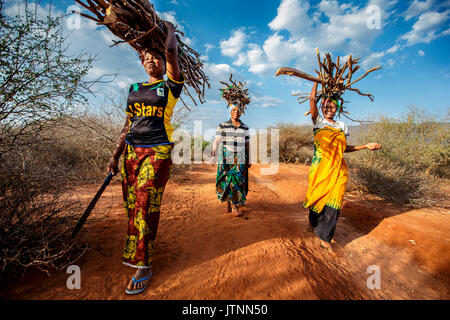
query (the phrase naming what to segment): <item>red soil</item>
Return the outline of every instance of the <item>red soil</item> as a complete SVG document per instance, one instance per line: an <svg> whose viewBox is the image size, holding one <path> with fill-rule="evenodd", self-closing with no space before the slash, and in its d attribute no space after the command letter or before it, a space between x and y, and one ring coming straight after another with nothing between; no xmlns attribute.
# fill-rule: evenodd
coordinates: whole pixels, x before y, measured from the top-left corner
<svg viewBox="0 0 450 320"><path fill-rule="evenodd" d="M121 264L121 254L125 239L126 219L122 206L120 185L116 184L108 187L85 226L89 248L82 258L75 263L81 267L81 290L66 288L67 273L59 272L51 276L30 274L19 281L9 284L1 294L9 299L450 299L450 213L442 208L413 210L394 206L372 197L348 193L338 222L333 253L320 246L316 237L307 230L308 221L307 212L301 205L306 192L308 167L303 165L281 165L276 175L264 176L259 173L262 166L255 165L251 167L248 200L243 210L245 218L237 218L224 213L225 207L215 197L215 167L206 165L197 167L183 176L174 177L168 184L164 195L154 261L154 274L146 291L138 296L127 296L124 291L134 269ZM369 265L378 265L381 271L381 289L369 290L366 285ZM89 186L78 194L87 203L94 193L97 186Z"/></svg>

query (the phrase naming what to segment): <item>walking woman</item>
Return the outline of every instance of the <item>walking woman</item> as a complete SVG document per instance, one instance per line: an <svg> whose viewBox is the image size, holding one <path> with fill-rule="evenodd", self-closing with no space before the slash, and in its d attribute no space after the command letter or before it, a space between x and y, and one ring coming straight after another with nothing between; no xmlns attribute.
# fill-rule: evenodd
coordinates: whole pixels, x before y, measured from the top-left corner
<svg viewBox="0 0 450 320"><path fill-rule="evenodd" d="M160 214L160 207L165 186L169 178L169 173L172 162L171 153L173 147L171 117L175 106L183 88L183 79L178 62L178 44L174 32L174 26L166 20L165 24L168 31L168 35L165 44L165 52L154 50L145 51L140 54L141 61L149 77L149 82L131 84L128 97L126 112L127 118L116 147L108 166L108 173L112 171L114 175L118 173L118 161L123 152L123 164L121 172L124 204L128 219L127 237L123 254L123 263L137 269L125 290L127 294L137 294L144 291L152 274L152 266L156 237ZM168 80L163 80L166 73Z"/></svg>
<svg viewBox="0 0 450 320"><path fill-rule="evenodd" d="M228 213L232 212L234 216L239 217L244 216L238 207L245 204L246 198L248 191L248 170L251 165L249 161L249 148L250 138L248 126L240 120L241 115L245 112L246 105L250 103L247 91L243 89L244 83L235 84L230 77L231 84L226 89L222 89L222 96L228 103L227 107L230 106L230 120L223 122L218 126L211 155L214 158L218 149L218 164L216 182L216 193L220 201L226 203L227 207L226 212Z"/></svg>
<svg viewBox="0 0 450 320"><path fill-rule="evenodd" d="M315 233L321 240L321 245L328 249L332 248L330 243L334 235L338 218L343 201L348 175L348 168L343 155L344 152L351 152L365 149L372 150L379 150L382 146L377 143L369 143L364 145L356 146L347 145L346 136L349 135L347 126L343 122L334 120L334 117L340 106L339 101L339 97L334 97L322 98L321 109L323 116L320 115L316 104L317 82L315 82L310 95L310 112L313 123L314 141L314 153L308 178L309 182L309 186L303 206L309 209L309 222Z"/></svg>

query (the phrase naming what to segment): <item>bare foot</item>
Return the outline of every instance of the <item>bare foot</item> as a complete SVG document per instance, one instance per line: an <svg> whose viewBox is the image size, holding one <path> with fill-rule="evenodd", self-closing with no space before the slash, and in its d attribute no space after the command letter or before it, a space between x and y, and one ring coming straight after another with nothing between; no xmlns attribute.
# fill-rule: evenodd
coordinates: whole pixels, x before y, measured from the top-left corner
<svg viewBox="0 0 450 320"><path fill-rule="evenodd" d="M150 279L150 278L146 280L140 281L139 280L147 277L151 274L152 270L152 268L138 268L134 275L134 280L135 278L136 282L131 279L128 285L128 290L137 290L145 287Z"/></svg>
<svg viewBox="0 0 450 320"><path fill-rule="evenodd" d="M331 243L324 241L321 239L320 238L320 243L321 247L322 247L330 251L334 250L333 249Z"/></svg>
<svg viewBox="0 0 450 320"><path fill-rule="evenodd" d="M227 203L226 207L227 205L225 213L231 213L232 212L231 205L229 201L227 201Z"/></svg>
<svg viewBox="0 0 450 320"><path fill-rule="evenodd" d="M232 204L231 206L232 206L233 215L236 217L242 217L243 215L241 211L239 210L237 205Z"/></svg>

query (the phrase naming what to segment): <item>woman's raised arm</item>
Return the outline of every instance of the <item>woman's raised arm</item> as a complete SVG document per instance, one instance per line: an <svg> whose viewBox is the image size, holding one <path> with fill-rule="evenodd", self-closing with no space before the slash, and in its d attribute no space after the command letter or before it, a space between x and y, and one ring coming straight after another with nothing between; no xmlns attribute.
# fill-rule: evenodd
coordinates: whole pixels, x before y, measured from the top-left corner
<svg viewBox="0 0 450 320"><path fill-rule="evenodd" d="M166 73L172 80L176 81L180 81L181 77L180 69L178 61L178 43L177 39L175 35L175 29L172 23L167 21L164 21L166 27L168 32L165 45L166 67Z"/></svg>
<svg viewBox="0 0 450 320"><path fill-rule="evenodd" d="M314 82L310 96L309 100L310 104L310 112L312 120L315 124L318 114L318 110L316 102L316 98L318 82Z"/></svg>

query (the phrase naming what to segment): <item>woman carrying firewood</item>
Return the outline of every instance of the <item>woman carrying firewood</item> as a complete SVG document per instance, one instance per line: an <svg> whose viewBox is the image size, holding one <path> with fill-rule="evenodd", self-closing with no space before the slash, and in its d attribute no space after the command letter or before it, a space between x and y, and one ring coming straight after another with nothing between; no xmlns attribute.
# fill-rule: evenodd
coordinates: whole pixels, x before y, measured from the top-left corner
<svg viewBox="0 0 450 320"><path fill-rule="evenodd" d="M334 120L335 114L347 116L344 110L344 101L341 97L345 91L349 90L368 97L373 102L373 95L369 93L364 93L352 86L372 72L382 69L380 65L367 70L364 74L355 80L351 79L360 67L358 63L359 58L354 59L351 54L345 63L341 63L339 55L334 63L329 52L325 54L325 59L321 59L319 49L316 50L319 68L316 72L318 77L312 76L300 70L287 67L283 67L277 70L276 76L283 75L296 76L314 83L311 93L303 93L297 94L299 103L309 101L310 109L305 115L311 114L314 136L314 153L308 178L309 186L303 206L309 209L309 223L314 232L321 240L321 245L328 249L332 249L330 244L335 232L337 221L343 201L348 175L348 168L343 156L343 152L351 152L365 149L374 150L379 150L382 146L376 142L358 146L347 145L348 129L344 122ZM318 112L317 103L321 100L322 117ZM317 96L317 85L321 83L321 93Z"/></svg>
<svg viewBox="0 0 450 320"><path fill-rule="evenodd" d="M226 211L228 213L232 212L234 216L239 217L244 216L238 207L244 205L248 191L248 170L251 165L249 161L249 148L250 138L248 126L240 120L241 115L245 112L246 105L250 103L250 99L247 93L247 89L243 89L244 84L240 82L237 85L230 76L231 85L221 82L228 87L224 89L221 89L223 98L228 102L227 107L230 107L230 120L223 122L218 126L211 154L212 158L216 156L216 151L220 145L216 182L216 193L220 202L226 202L227 206Z"/></svg>
<svg viewBox="0 0 450 320"><path fill-rule="evenodd" d="M178 43L174 33L174 26L166 20L167 36L165 43L165 53L158 50L143 50L140 54L141 61L150 78L148 82L138 83L131 85L128 96L126 112L127 118L116 147L108 166L108 173L112 171L114 175L118 173L118 161L123 152L123 166L121 172L124 203L128 219L127 237L123 254L123 263L137 269L126 289L127 294L136 294L144 291L152 274L152 266L157 229L159 221L162 196L169 177L169 171L172 163L171 156L173 145L171 138L173 130L171 119L174 107L182 91L184 78L180 71L178 60ZM164 81L164 73L168 79Z"/></svg>
<svg viewBox="0 0 450 320"><path fill-rule="evenodd" d="M339 214L342 206L345 189L348 177L348 168L343 155L344 152L351 152L365 149L374 150L379 150L382 146L377 143L370 143L363 145L355 146L347 145L346 136L349 135L347 127L344 122L334 120L335 113L342 107L340 101L342 101L339 96L322 97L321 109L323 116L319 114L316 102L316 96L318 83L315 81L310 96L310 112L313 124L314 136L314 153L308 178L309 182L309 186L303 206L309 209L309 222L314 232L321 240L321 245L327 249L331 249L330 243L334 235Z"/></svg>

